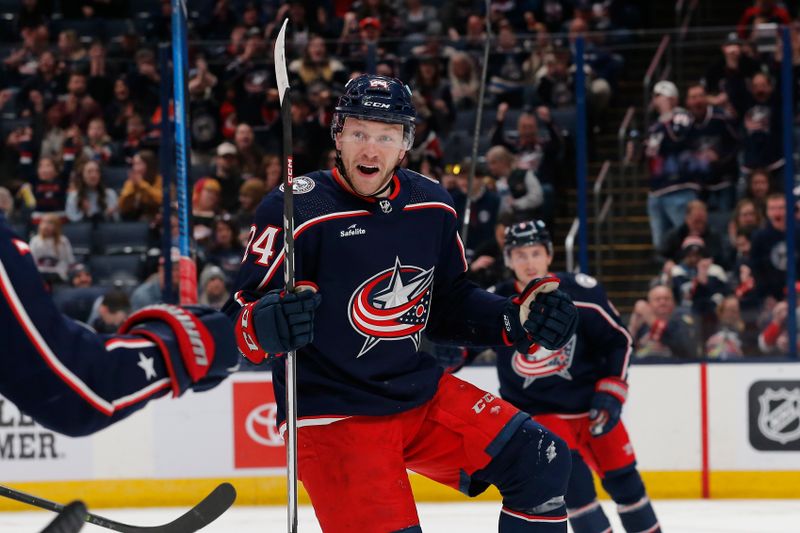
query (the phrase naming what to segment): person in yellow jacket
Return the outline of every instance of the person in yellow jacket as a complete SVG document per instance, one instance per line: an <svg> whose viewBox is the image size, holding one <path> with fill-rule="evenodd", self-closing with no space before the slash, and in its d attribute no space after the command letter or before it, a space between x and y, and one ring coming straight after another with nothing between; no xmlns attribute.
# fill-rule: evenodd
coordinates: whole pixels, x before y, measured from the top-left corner
<svg viewBox="0 0 800 533"><path fill-rule="evenodd" d="M123 186L119 199L119 211L123 219L130 220L152 219L159 210L162 204L162 178L158 173L158 164L155 154L149 150L142 150L133 157L131 170L128 177Z"/></svg>

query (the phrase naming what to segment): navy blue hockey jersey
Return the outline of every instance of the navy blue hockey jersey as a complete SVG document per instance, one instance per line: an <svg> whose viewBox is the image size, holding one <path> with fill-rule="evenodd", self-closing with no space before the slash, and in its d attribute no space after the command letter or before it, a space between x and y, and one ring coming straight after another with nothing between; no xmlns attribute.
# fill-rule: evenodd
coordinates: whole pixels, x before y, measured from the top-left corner
<svg viewBox="0 0 800 533"><path fill-rule="evenodd" d="M497 365L501 397L522 410L532 414L557 413L574 414L587 413L597 380L611 376L625 380L632 351L632 340L600 284L587 274L556 273L561 282L559 289L570 295L579 312L578 327L576 333L563 348L555 351L540 348L531 354L521 354L512 347L495 348L498 354ZM519 293L523 289L513 279L496 285L496 294L507 296Z"/></svg>
<svg viewBox="0 0 800 533"><path fill-rule="evenodd" d="M464 249L457 232L457 218L449 194L436 182L411 171L399 170L394 178L392 195L383 199L368 199L349 193L336 171L317 171L294 179L295 255L296 280L315 284L323 298L315 314L314 341L297 352L298 417L343 417L351 415L382 415L406 411L432 398L442 372L433 357L417 351L423 331L428 337L443 343L492 345L501 343L502 315L505 299L484 291L465 279ZM276 189L263 200L257 211L236 288L224 311L236 321L237 336L241 334L240 309L270 290L284 287L283 266L283 192ZM282 359L274 359L273 378L281 421L284 413L285 385L285 366Z"/></svg>

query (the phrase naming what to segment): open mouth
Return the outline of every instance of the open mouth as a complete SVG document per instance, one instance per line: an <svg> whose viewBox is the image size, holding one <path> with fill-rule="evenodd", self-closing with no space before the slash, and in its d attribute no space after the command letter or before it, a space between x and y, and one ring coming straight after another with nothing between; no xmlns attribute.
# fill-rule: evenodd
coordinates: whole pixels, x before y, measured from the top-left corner
<svg viewBox="0 0 800 533"><path fill-rule="evenodd" d="M377 166L360 164L358 165L357 166L358 170L363 174L368 175L373 175L379 172L379 167Z"/></svg>

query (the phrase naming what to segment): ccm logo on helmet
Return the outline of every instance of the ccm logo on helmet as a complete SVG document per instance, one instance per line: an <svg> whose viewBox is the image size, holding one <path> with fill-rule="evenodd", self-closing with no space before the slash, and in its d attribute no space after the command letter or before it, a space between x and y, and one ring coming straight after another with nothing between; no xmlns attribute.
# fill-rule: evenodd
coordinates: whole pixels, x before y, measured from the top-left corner
<svg viewBox="0 0 800 533"><path fill-rule="evenodd" d="M362 105L365 107L369 107L385 109L389 109L391 106L391 104L389 104L378 102L365 101Z"/></svg>

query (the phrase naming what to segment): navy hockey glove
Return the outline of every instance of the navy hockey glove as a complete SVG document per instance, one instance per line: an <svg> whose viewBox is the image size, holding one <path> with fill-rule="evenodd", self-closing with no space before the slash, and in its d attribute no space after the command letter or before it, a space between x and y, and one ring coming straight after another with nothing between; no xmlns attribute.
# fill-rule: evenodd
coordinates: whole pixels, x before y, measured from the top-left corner
<svg viewBox="0 0 800 533"><path fill-rule="evenodd" d="M569 295L558 289L559 281L556 277L536 278L529 282L521 294L509 300L503 313L504 331L504 340L508 346L513 346L521 353L528 353L532 345L536 344L550 350L560 349L574 335L577 325L578 313Z"/></svg>
<svg viewBox="0 0 800 533"><path fill-rule="evenodd" d="M171 382L174 397L181 396L189 387L197 392L213 388L230 374L238 369L239 356L229 317L206 306L180 306L165 304L158 304L145 307L131 315L119 329L118 334L140 335L152 341L160 348Z"/></svg>
<svg viewBox="0 0 800 533"><path fill-rule="evenodd" d="M321 302L321 295L312 290L300 290L290 293L280 290L274 290L267 293L255 303L251 304L252 308L251 316L256 339L261 349L267 354L278 354L296 350L312 342L313 338L314 315ZM264 359L264 353L260 357L252 357L245 353L251 361L258 364Z"/></svg>
<svg viewBox="0 0 800 533"><path fill-rule="evenodd" d="M620 419L622 407L627 397L628 386L626 382L618 378L608 377L600 380L596 383L595 392L591 400L589 415L591 434L596 437L606 434L614 428Z"/></svg>

